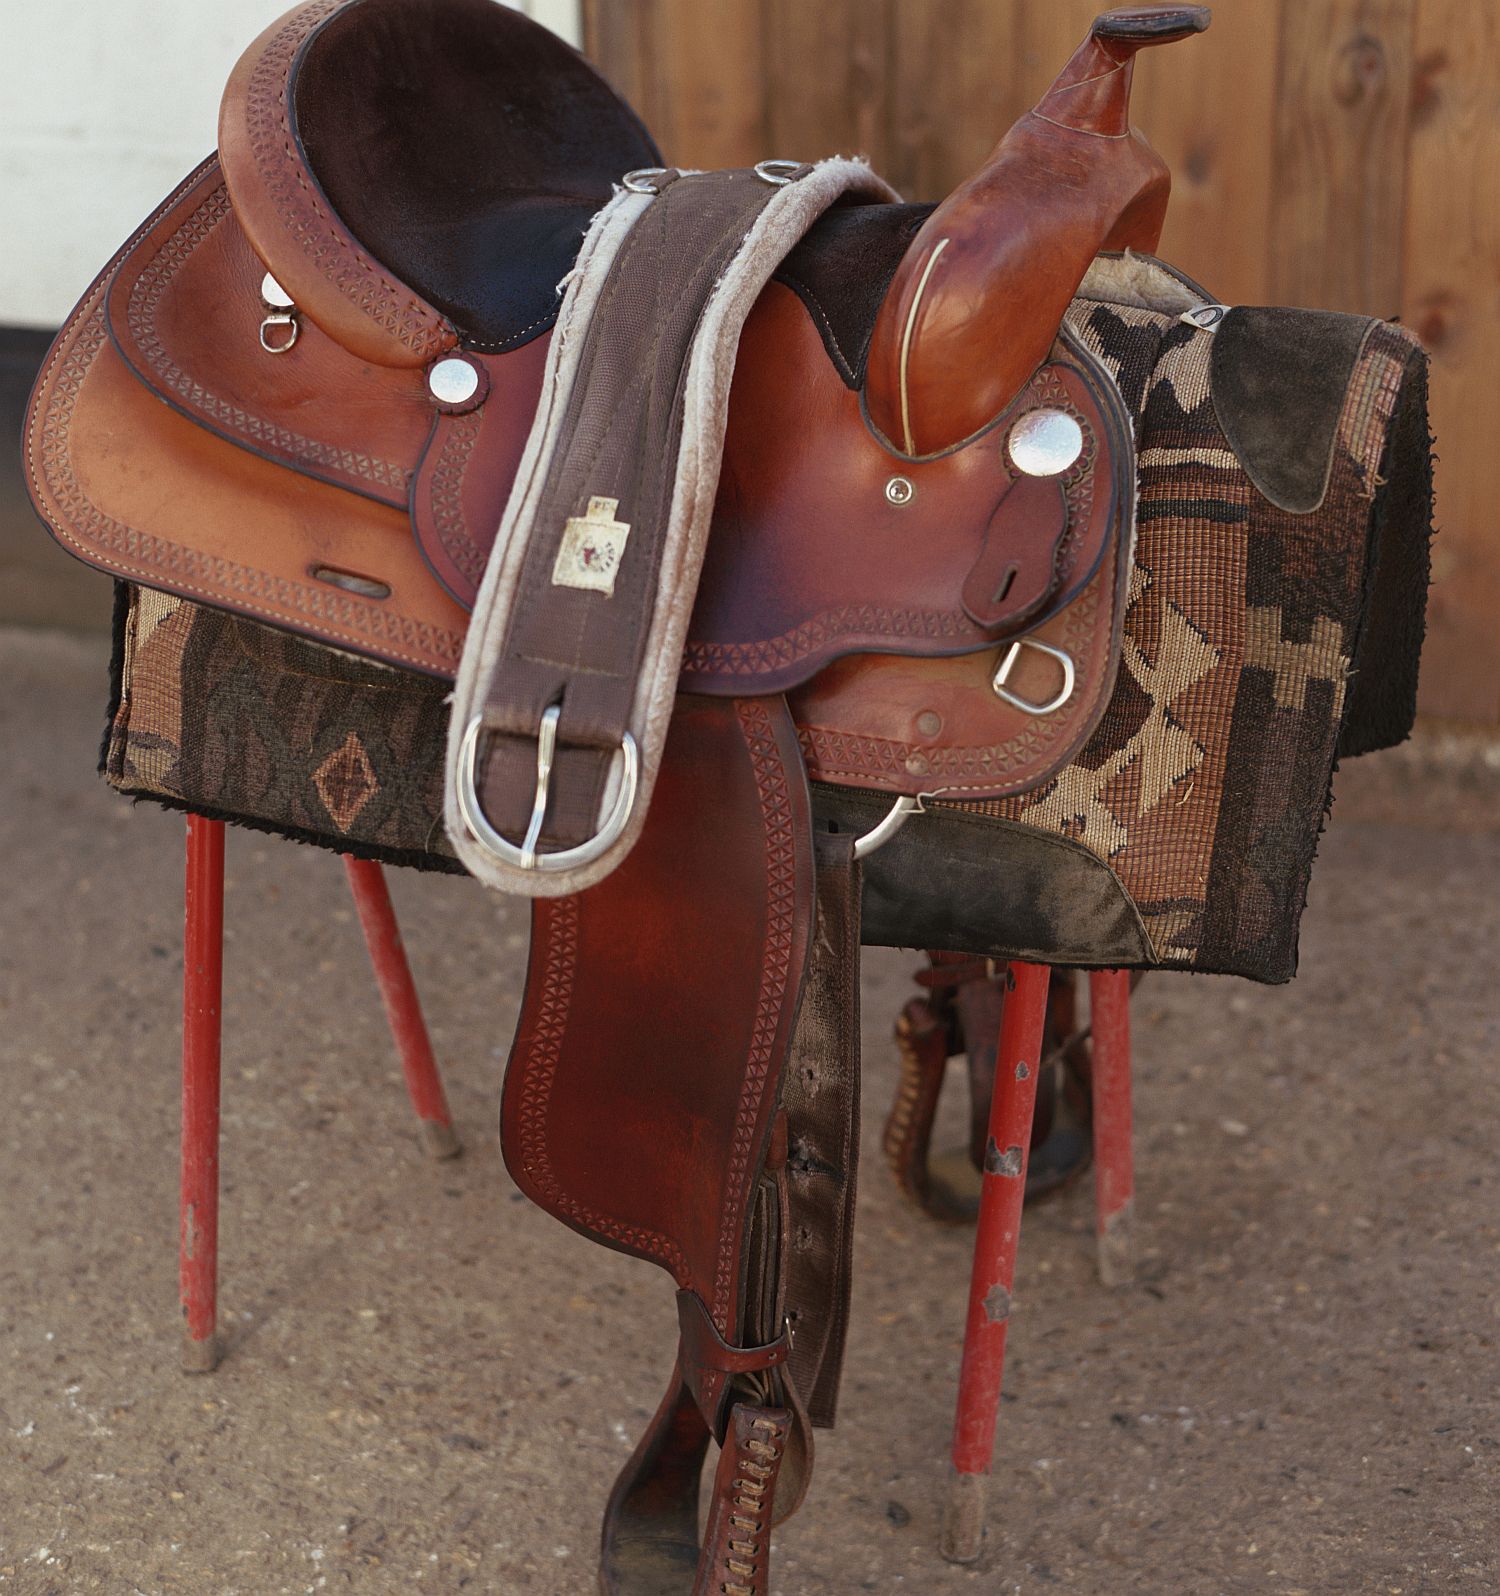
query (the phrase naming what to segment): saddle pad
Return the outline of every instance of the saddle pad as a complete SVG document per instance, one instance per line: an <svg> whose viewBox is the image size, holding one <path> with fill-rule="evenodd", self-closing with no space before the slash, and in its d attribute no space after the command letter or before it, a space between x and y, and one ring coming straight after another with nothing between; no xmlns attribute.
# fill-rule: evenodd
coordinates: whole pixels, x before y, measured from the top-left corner
<svg viewBox="0 0 1500 1596"><path fill-rule="evenodd" d="M1356 357L1339 391L1328 494L1305 516L1271 505L1227 443L1212 393L1215 335L1160 312L1080 298L1069 318L1115 374L1140 429L1142 512L1124 627L1125 662L1099 729L1053 784L1002 804L935 805L865 863L865 940L1076 964L1164 966L1281 982L1295 971L1297 927L1336 759L1399 743L1411 729L1424 612L1431 484L1424 355L1403 329L1362 322ZM440 823L446 715L443 683L383 667L175 597L123 586L116 631L116 678L103 771L117 790L384 861L455 870ZM816 787L814 804L828 822L866 831L888 802ZM1275 358L1278 340L1309 335L1301 312L1257 311L1259 358ZM1331 336L1356 319L1326 315L1315 319Z"/></svg>
<svg viewBox="0 0 1500 1596"><path fill-rule="evenodd" d="M1412 333L1381 322L1300 311L1243 312L1250 336L1242 349L1181 327L1129 308L1098 306L1083 316L1081 329L1138 399L1142 419L1138 541L1119 680L1106 715L1080 755L1035 791L1005 800L953 806L962 814L1024 825L1077 843L1111 870L1140 915L1153 962L1163 966L1230 971L1274 983L1295 974L1298 925L1338 757L1404 741L1415 717L1417 669L1425 622L1433 496L1425 353ZM1261 492L1226 433L1237 386L1223 367L1232 352L1243 374L1256 368L1267 408L1285 400L1264 377L1304 355L1309 340L1331 361L1352 349L1341 386L1329 396L1323 493L1305 514L1287 510ZM1319 436L1316 413L1283 413L1282 436ZM910 918L927 875L902 883Z"/></svg>

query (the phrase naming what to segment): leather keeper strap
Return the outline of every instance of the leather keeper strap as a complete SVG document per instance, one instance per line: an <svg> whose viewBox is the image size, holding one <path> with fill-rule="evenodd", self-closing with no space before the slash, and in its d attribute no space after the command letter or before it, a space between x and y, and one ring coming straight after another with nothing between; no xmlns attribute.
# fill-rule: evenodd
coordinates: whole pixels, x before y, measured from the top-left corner
<svg viewBox="0 0 1500 1596"><path fill-rule="evenodd" d="M677 1293L680 1340L679 1359L684 1381L688 1385L711 1428L718 1433L721 1413L738 1376L767 1375L788 1365L792 1349L791 1338L786 1332L767 1345L740 1348L725 1341L716 1328L703 1301L692 1291L682 1290Z"/></svg>
<svg viewBox="0 0 1500 1596"><path fill-rule="evenodd" d="M701 440L692 432L700 397L690 389L690 356L704 309L760 213L782 190L748 169L659 179L659 191L618 247L600 302L586 325L528 530L524 564L481 710L487 736L478 785L486 814L499 831L516 838L526 828L536 792L538 727L547 708L560 704L559 746L543 843L555 847L576 846L594 834L605 778L634 717L647 645L660 603L670 603L663 566L676 497L695 493ZM695 571L684 575L690 604Z"/></svg>

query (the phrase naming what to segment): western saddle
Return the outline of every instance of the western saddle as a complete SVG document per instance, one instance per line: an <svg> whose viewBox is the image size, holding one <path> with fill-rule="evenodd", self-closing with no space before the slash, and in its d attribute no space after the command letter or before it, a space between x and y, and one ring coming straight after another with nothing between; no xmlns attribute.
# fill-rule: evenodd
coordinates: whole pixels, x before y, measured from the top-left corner
<svg viewBox="0 0 1500 1596"><path fill-rule="evenodd" d="M1105 13L1041 102L1008 133L980 172L936 208L903 204L860 162L764 162L753 170L691 174L668 167L638 118L578 53L493 0L308 0L266 30L232 72L217 149L129 239L83 298L40 377L27 447L32 494L57 539L101 570L406 671L455 681L446 817L455 850L481 880L534 898L531 964L502 1102L504 1156L525 1193L585 1236L667 1268L676 1284L681 1338L666 1397L609 1499L600 1581L615 1596L765 1596L770 1528L803 1498L814 1426L833 1422L848 1296L856 1135L861 862L936 796L996 801L1036 789L1086 745L1114 690L1132 571L1137 473L1134 421L1111 372L1064 318L1085 283L1203 327L1224 314L1208 293L1153 259L1169 174L1127 119L1135 53L1205 29L1204 6L1148 4ZM712 1441L721 1448L702 1535L698 1478Z"/></svg>

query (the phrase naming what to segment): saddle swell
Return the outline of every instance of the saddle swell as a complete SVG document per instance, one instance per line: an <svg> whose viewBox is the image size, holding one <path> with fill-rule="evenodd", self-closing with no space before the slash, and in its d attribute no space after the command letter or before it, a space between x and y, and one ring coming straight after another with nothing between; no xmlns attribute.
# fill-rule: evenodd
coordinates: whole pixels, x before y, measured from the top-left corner
<svg viewBox="0 0 1500 1596"><path fill-rule="evenodd" d="M908 457L925 458L976 434L1003 411L1041 360L1092 259L1102 251L1155 252L1170 195L1170 172L1128 120L1134 57L1140 49L1185 38L1208 27L1207 7L1159 5L1104 13L1042 101L1007 133L983 168L935 209L910 244L880 310L870 348L867 389L871 420L893 447ZM975 370L974 349L991 351L982 369Z"/></svg>

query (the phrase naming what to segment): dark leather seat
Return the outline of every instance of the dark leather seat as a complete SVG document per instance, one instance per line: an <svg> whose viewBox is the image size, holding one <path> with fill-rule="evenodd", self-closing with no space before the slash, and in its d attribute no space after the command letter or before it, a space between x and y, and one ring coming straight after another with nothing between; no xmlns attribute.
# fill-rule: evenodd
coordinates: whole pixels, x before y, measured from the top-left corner
<svg viewBox="0 0 1500 1596"><path fill-rule="evenodd" d="M344 224L379 263L451 318L469 346L498 352L537 335L557 314L557 283L569 271L588 223L626 171L662 164L656 145L636 115L581 56L557 36L499 12L491 0L446 0L442 5L412 5L409 0L366 0L335 19L317 35L295 77L295 124L309 168Z"/></svg>

